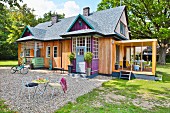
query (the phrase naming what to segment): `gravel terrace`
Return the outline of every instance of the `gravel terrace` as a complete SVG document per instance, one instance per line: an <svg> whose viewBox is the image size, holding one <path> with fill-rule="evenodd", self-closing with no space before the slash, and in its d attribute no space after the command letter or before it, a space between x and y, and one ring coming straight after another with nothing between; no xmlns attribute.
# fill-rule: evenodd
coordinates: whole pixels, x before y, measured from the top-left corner
<svg viewBox="0 0 170 113"><path fill-rule="evenodd" d="M100 75L92 79L84 79L80 77L76 78L69 76L66 74L61 74L54 72L56 71L40 70L29 70L29 72L27 75L23 75L16 72L15 74L11 74L10 71L10 67L0 67L0 98L1 98L7 101L5 103L9 105L10 109L18 111L20 113L51 113L53 112L70 101L73 102L77 99L76 98L87 93L91 91L95 88L100 87L102 83L110 79L111 79L111 77L101 76ZM52 90L48 85L47 88L43 96L38 94L33 98L33 94L35 90L31 90L31 99L28 99L28 96L27 89L22 89L22 79L32 77L33 80L37 79L38 76L42 78L47 78L51 81L58 80L62 78L63 77L65 77L67 81L68 90L66 94L64 95L63 91L60 89L56 90L55 94L51 99ZM43 85L39 85L38 88L43 88ZM22 91L23 93L20 92Z"/></svg>

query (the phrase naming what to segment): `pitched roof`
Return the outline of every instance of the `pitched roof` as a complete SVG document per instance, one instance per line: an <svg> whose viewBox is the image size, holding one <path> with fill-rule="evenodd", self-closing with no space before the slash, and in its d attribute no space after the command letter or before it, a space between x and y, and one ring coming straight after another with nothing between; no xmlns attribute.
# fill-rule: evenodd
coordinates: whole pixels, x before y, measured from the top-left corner
<svg viewBox="0 0 170 113"><path fill-rule="evenodd" d="M68 35L76 33L82 33L95 32L104 35L112 35L117 34L113 31L116 29L116 26L125 8L125 6L120 6L118 7L109 9L101 11L94 12L92 13L88 16L84 16L79 14L78 16L69 17L69 18L60 19L59 22L55 23L56 24L51 25L51 21L47 22L41 23L34 27L29 27L33 35L41 40L51 40L62 39L62 37L60 36ZM94 29L90 30L92 31L86 30L84 30L68 32L68 31L71 26L75 21L78 17L79 16L88 22Z"/></svg>

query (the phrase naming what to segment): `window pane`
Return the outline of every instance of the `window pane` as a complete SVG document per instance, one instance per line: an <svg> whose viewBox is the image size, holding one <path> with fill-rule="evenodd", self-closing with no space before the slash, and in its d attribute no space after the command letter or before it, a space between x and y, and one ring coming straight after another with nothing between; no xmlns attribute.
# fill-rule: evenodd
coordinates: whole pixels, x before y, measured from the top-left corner
<svg viewBox="0 0 170 113"><path fill-rule="evenodd" d="M94 38L94 43L93 48L94 58L98 58L98 38Z"/></svg>
<svg viewBox="0 0 170 113"><path fill-rule="evenodd" d="M57 58L57 47L54 47L54 54L53 52L55 58L56 56Z"/></svg>
<svg viewBox="0 0 170 113"><path fill-rule="evenodd" d="M47 47L46 50L46 57L49 58L50 56L50 47Z"/></svg>

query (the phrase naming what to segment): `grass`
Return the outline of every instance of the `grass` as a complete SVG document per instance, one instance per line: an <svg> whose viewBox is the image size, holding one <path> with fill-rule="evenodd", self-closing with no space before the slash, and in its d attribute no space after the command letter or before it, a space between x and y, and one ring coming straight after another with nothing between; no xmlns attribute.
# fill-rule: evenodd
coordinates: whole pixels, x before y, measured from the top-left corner
<svg viewBox="0 0 170 113"><path fill-rule="evenodd" d="M114 79L109 81L102 84L102 87L94 89L93 91L78 98L77 98L76 102L70 102L62 107L62 108L58 109L55 113L86 113L112 113L114 110L114 113L141 113L145 112L150 113L170 113L170 108L168 108L168 103L170 103L170 70L169 72L170 67L170 63L167 63L169 64L163 66L161 65L157 65L157 73L161 75L163 75L163 81L154 81L140 80L136 79L128 81L129 80ZM0 100L0 113L16 113L15 111L11 111L9 110L7 105L6 104L5 105L3 100ZM0 66L9 66L9 62L5 61L0 61ZM16 65L18 61L11 61L10 66L12 65Z"/></svg>
<svg viewBox="0 0 170 113"><path fill-rule="evenodd" d="M102 87L95 89L91 92L82 96L78 97L75 103L70 102L55 112L56 113L80 113L78 112L85 113L112 113L114 110L114 113L141 113L145 112L150 113L168 113L170 112L170 108L168 108L168 103L170 103L170 70L169 72L170 67L170 63L169 62L166 66L157 65L157 73L162 74L163 76L163 81L154 81L140 80L136 79L128 81L129 80L125 80L117 79L111 80L102 84ZM137 100L136 102L134 101Z"/></svg>
<svg viewBox="0 0 170 113"><path fill-rule="evenodd" d="M7 105L3 103L5 102L4 101L0 99L0 113L16 113L18 112L9 110Z"/></svg>
<svg viewBox="0 0 170 113"><path fill-rule="evenodd" d="M16 60L0 60L0 67L13 66L14 66L18 65L18 61Z"/></svg>

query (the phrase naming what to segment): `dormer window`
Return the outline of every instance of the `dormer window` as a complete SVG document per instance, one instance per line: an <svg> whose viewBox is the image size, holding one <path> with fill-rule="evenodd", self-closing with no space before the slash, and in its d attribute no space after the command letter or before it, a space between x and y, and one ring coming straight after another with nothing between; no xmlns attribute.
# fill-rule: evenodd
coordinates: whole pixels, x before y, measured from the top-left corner
<svg viewBox="0 0 170 113"><path fill-rule="evenodd" d="M82 27L82 20L80 20L78 21L80 26Z"/></svg>
<svg viewBox="0 0 170 113"><path fill-rule="evenodd" d="M125 26L121 21L120 23L120 33L124 35L125 35Z"/></svg>

